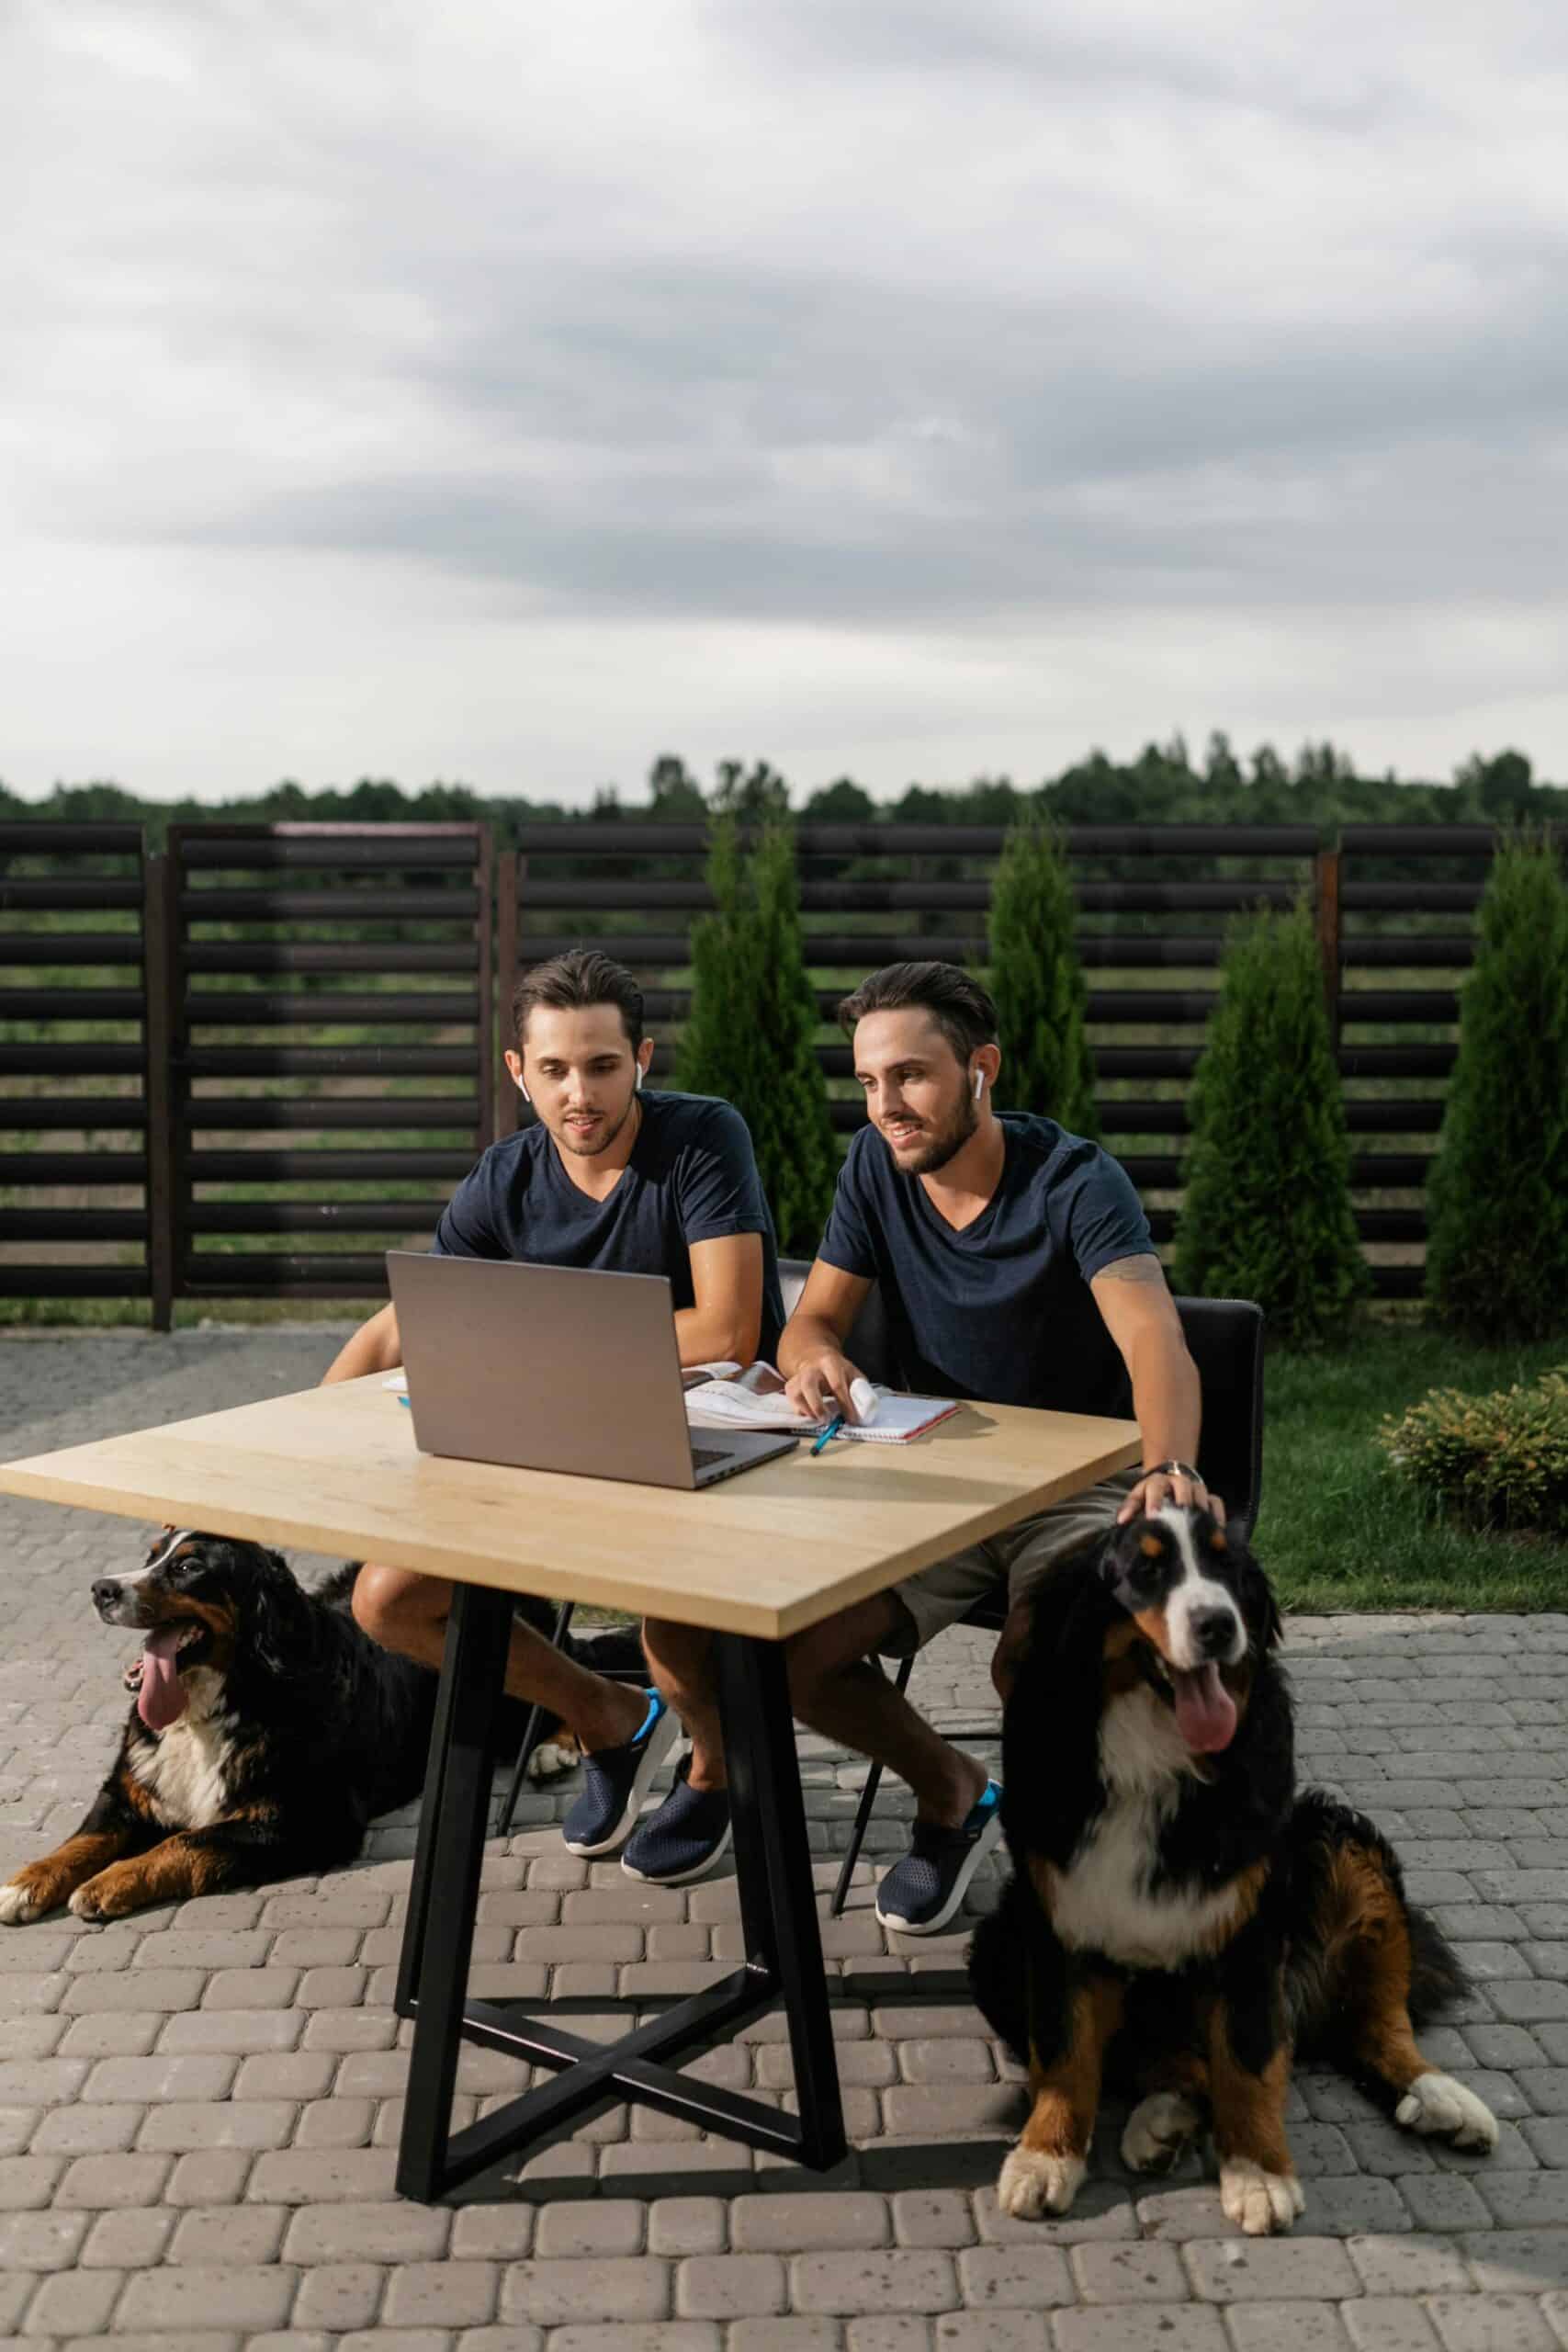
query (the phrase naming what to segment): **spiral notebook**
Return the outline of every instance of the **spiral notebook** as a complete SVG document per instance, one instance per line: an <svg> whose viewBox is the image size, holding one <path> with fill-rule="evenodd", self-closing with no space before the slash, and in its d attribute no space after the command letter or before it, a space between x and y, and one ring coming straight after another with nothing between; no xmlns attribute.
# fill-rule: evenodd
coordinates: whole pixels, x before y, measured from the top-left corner
<svg viewBox="0 0 1568 2352"><path fill-rule="evenodd" d="M789 1406L780 1376L770 1366L755 1365L738 1379L707 1381L685 1391L688 1419L695 1427L789 1430L807 1436L818 1435L831 1425L829 1419L799 1414ZM957 1411L958 1400L910 1395L876 1385L877 1410L874 1420L855 1424L842 1423L834 1438L871 1443L900 1444L920 1435Z"/></svg>

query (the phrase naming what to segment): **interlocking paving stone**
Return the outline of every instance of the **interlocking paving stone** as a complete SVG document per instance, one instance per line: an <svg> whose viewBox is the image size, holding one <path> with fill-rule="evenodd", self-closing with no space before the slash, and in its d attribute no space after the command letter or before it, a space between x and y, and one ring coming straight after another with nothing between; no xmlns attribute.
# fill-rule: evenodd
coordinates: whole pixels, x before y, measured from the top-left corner
<svg viewBox="0 0 1568 2352"><path fill-rule="evenodd" d="M1052 2315L1051 2327L1057 2352L1231 2352L1230 2342L1217 2312L1190 2304L1057 2311Z"/></svg>
<svg viewBox="0 0 1568 2352"><path fill-rule="evenodd" d="M298 2279L292 2269L274 2265L234 2264L219 2267L165 2267L134 2273L129 2278L116 2315L130 2328L177 2330L212 2323L249 2330L280 2326L287 2323Z"/></svg>
<svg viewBox="0 0 1568 2352"><path fill-rule="evenodd" d="M508 2266L502 2276L501 2309L503 2318L521 2317L547 2326L579 2321L660 2320L671 2312L671 2263L649 2256L589 2260L527 2261Z"/></svg>
<svg viewBox="0 0 1568 2352"><path fill-rule="evenodd" d="M1407 2298L1367 2298L1339 2306L1348 2334L1358 2352L1440 2352L1440 2340L1424 2307Z"/></svg>
<svg viewBox="0 0 1568 2352"><path fill-rule="evenodd" d="M1340 2308L1329 2303L1299 2301L1237 2305L1226 2312L1226 2327L1237 2352L1350 2352L1351 2343Z"/></svg>
<svg viewBox="0 0 1568 2352"><path fill-rule="evenodd" d="M1427 2306L1446 2352L1559 2352L1554 2332L1534 2300L1525 2295L1491 2295L1462 2299L1433 2298Z"/></svg>
<svg viewBox="0 0 1568 2352"><path fill-rule="evenodd" d="M1024 2108L1018 2077L964 1993L962 1955L974 1916L998 1898L998 1869L977 1880L969 1917L920 1947L884 1936L871 1915L874 1881L908 1839L908 1792L885 1789L844 1919L823 1925L852 2153L826 2181L643 2110L612 2109L500 2183L434 2212L396 2200L391 2185L411 2034L390 2010L416 1808L378 1827L358 1867L94 1926L67 1915L0 1936L0 2335L204 2352L1234 2352L1568 2344L1568 1613L1509 1619L1444 1614L1298 1620L1290 1628L1303 1770L1365 1804L1405 1853L1410 1888L1463 1950L1477 1989L1421 2046L1495 2105L1505 2130L1490 2160L1404 2134L1342 2077L1303 2067L1288 2110L1309 2209L1290 2240L1241 2241L1195 2163L1169 2181L1129 2181L1116 2157L1121 2109L1103 2120L1090 2176L1071 2215L1021 2223L998 2211L995 2175ZM564 1855L556 1826L577 1783L531 1791L512 1841L485 1854L474 1980L525 1997L662 1998L707 1977L739 1950L733 1874L675 1890L637 1888L617 1866ZM0 1668L0 1869L75 1826L123 1720L119 1647L93 1617L86 1586L142 1532L85 1513L5 1500L0 1520L22 1597ZM0 1415L29 1453L116 1428L130 1380L152 1420L309 1385L342 1336L324 1327L0 1340ZM998 1756L985 1638L954 1632L919 1661L912 1694L939 1724L993 1725L973 1752ZM865 1768L819 1737L800 1738L818 1886L830 1886ZM698 2078L787 2099L794 2072L777 2012L687 2068ZM524 2078L514 2061L466 2048L455 2118L488 2111ZM571 2021L600 2038L622 2029L608 2013ZM211 2278L231 2300L188 2301Z"/></svg>

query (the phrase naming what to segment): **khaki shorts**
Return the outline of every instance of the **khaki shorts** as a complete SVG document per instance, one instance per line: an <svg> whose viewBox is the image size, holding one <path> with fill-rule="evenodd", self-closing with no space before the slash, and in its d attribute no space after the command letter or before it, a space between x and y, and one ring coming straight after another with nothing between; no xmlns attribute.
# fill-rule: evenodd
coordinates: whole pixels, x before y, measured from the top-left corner
<svg viewBox="0 0 1568 2352"><path fill-rule="evenodd" d="M912 1655L947 1626L961 1620L978 1600L1005 1589L1010 1608L1025 1600L1056 1563L1108 1529L1143 1472L1135 1466L1032 1515L888 1589L901 1607L901 1625L879 1645L880 1655L900 1658Z"/></svg>

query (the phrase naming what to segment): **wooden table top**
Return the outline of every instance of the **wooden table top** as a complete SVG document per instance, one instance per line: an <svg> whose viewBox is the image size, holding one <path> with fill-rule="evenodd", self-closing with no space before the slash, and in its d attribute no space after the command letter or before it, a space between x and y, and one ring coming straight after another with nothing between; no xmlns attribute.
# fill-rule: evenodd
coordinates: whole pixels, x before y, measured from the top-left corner
<svg viewBox="0 0 1568 2352"><path fill-rule="evenodd" d="M147 1521L193 1528L757 1636L781 1639L1024 1516L1138 1462L1142 1449L1135 1422L969 1404L919 1440L895 1446L836 1442L813 1459L807 1445L696 1493L472 1463L419 1453L407 1409L371 1375L0 1465L0 1490Z"/></svg>

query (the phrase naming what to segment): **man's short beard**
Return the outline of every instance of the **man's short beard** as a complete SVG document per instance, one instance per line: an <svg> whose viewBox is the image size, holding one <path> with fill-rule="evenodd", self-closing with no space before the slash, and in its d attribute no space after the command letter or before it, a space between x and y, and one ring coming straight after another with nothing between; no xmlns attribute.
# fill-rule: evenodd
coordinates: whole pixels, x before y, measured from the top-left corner
<svg viewBox="0 0 1568 2352"><path fill-rule="evenodd" d="M556 1138L563 1149L578 1157L599 1157L615 1142L633 1112L637 1099L634 1091L620 1117L601 1140L591 1144L573 1138L568 1129Z"/></svg>
<svg viewBox="0 0 1568 2352"><path fill-rule="evenodd" d="M936 1172L944 1167L962 1150L976 1131L978 1124L978 1108L968 1096L964 1096L951 1125L934 1136L916 1160L900 1164L899 1173L918 1176Z"/></svg>

